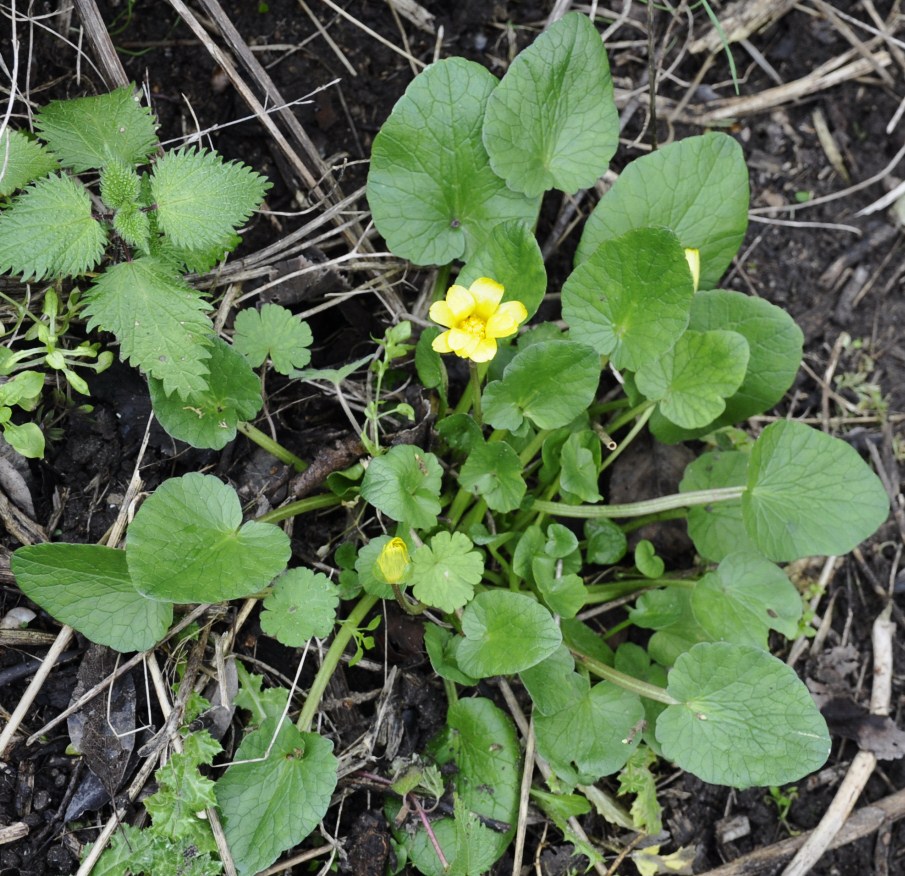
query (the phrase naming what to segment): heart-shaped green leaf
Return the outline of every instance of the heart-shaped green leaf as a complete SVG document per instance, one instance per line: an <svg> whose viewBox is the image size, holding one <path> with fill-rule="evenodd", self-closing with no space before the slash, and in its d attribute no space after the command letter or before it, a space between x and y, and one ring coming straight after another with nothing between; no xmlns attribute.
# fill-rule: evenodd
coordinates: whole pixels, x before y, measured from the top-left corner
<svg viewBox="0 0 905 876"><path fill-rule="evenodd" d="M637 370L647 362L653 361L673 345L686 328L694 290L684 251L675 235L663 228L641 228L602 243L596 251L573 271L562 289L563 316L571 327L571 338L591 346L599 353L610 356L615 367Z"/></svg>
<svg viewBox="0 0 905 876"><path fill-rule="evenodd" d="M433 63L413 80L374 140L366 193L375 224L394 254L418 264L446 264L455 259L469 259L478 243L499 223L513 218L534 224L540 198L528 198L510 189L493 171L480 136L487 100L498 83L494 76L477 63L454 57Z"/></svg>
<svg viewBox="0 0 905 876"><path fill-rule="evenodd" d="M474 678L514 674L535 665L554 651L562 641L561 634L550 612L529 596L505 590L491 590L480 594L466 607L462 617L462 628L466 638L459 647L457 655L461 669Z"/></svg>
<svg viewBox="0 0 905 876"><path fill-rule="evenodd" d="M488 101L482 136L493 168L514 189L533 197L552 187L570 193L591 186L605 172L618 144L619 124L606 52L598 32L586 15L569 13L553 24L512 62L505 76Z"/></svg>
<svg viewBox="0 0 905 876"><path fill-rule="evenodd" d="M826 724L806 687L790 667L760 648L726 643L700 643L681 655L669 675L668 692L680 702L667 707L657 720L656 735L667 758L707 782L740 788L787 784L821 767L829 754L830 742Z"/></svg>
<svg viewBox="0 0 905 876"><path fill-rule="evenodd" d="M94 642L123 652L147 650L163 637L172 621L173 613L172 603L147 598L137 591L130 578L125 552L99 545L67 544L41 544L19 548L11 557L11 568L23 593L59 621L72 627Z"/></svg>
<svg viewBox="0 0 905 876"><path fill-rule="evenodd" d="M702 427L716 418L725 409L725 399L737 390L744 377L748 361L748 343L742 335L731 331L698 332L689 330L681 336L673 347L657 359L644 364L635 374L636 386L648 399L659 401L659 409L668 420L686 428Z"/></svg>
<svg viewBox="0 0 905 876"><path fill-rule="evenodd" d="M709 133L671 143L630 163L612 187L602 198L586 223L576 256L577 264L588 260L603 241L619 237L631 229L662 225L675 233L683 248L699 249L701 265L699 288L706 290L714 288L742 242L747 226L748 194L748 173L741 147L731 136L721 133Z"/></svg>
<svg viewBox="0 0 905 876"><path fill-rule="evenodd" d="M149 597L180 603L217 602L247 596L263 588L284 569L290 555L289 537L275 525L251 521L242 525L242 509L235 491L213 476L193 473L167 480L144 502L129 529L126 550L129 572L137 589Z"/></svg>
<svg viewBox="0 0 905 876"><path fill-rule="evenodd" d="M387 453L372 460L369 465L362 481L360 492L362 497L392 519L418 529L431 529L436 525L437 515L441 509L439 497L441 487L442 469L434 454L424 451L413 445L404 444L392 447Z"/></svg>
<svg viewBox="0 0 905 876"><path fill-rule="evenodd" d="M742 515L748 534L761 552L774 561L789 561L808 555L840 555L848 552L875 532L889 514L889 500L881 482L852 447L843 441L794 421L783 421L769 425L756 441L749 460L747 489L742 498Z"/></svg>

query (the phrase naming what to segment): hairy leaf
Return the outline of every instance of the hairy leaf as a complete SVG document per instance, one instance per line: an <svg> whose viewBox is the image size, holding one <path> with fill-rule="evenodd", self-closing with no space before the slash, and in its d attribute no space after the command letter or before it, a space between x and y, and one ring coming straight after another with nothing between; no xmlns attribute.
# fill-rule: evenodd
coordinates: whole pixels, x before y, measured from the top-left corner
<svg viewBox="0 0 905 876"><path fill-rule="evenodd" d="M66 175L54 175L39 179L14 200L11 206L0 213L0 272L9 272L26 280L79 275L95 267L102 257L107 238L105 228L93 218L90 198L84 187Z"/></svg>
<svg viewBox="0 0 905 876"><path fill-rule="evenodd" d="M212 327L204 312L210 307L182 278L158 258L144 257L109 267L95 282L86 296L85 312L89 318L89 328L101 328L115 334L120 342L122 355L149 375L160 380L167 395L176 392L182 399L207 389L208 359L211 355Z"/></svg>
<svg viewBox="0 0 905 876"><path fill-rule="evenodd" d="M6 128L0 137L0 197L4 197L57 169L58 164L55 158L40 144L23 133Z"/></svg>

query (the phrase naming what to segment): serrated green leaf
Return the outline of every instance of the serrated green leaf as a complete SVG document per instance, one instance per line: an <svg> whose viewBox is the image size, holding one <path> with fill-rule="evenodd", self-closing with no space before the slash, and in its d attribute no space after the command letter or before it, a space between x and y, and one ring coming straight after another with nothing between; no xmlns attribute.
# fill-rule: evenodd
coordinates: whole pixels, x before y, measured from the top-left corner
<svg viewBox="0 0 905 876"><path fill-rule="evenodd" d="M0 212L0 272L10 272L25 280L49 277L77 276L95 267L103 255L107 237L104 227L93 218L90 198L83 186L67 176L53 175L37 180L12 202L11 206Z"/></svg>
<svg viewBox="0 0 905 876"><path fill-rule="evenodd" d="M574 195L578 189L590 187L605 172L618 144L619 124L607 56L599 34L587 16L571 12L553 24L512 62L505 76L488 101L482 136L493 168L513 189L534 197L553 187Z"/></svg>
<svg viewBox="0 0 905 876"><path fill-rule="evenodd" d="M262 630L287 647L302 647L313 637L323 638L329 635L334 625L339 598L337 586L325 575L303 567L291 569L282 574L273 584L273 591L264 601L260 621Z"/></svg>
<svg viewBox="0 0 905 876"><path fill-rule="evenodd" d="M774 561L789 561L808 555L840 555L848 552L875 532L889 514L889 500L881 482L852 447L844 442L797 422L783 421L768 425L755 442L749 462L747 489L742 497L742 516L749 535L761 552Z"/></svg>
<svg viewBox="0 0 905 876"><path fill-rule="evenodd" d="M59 621L76 629L90 640L122 652L147 650L164 636L173 618L173 605L145 597L138 592L131 580L124 551L97 545L67 544L42 544L20 548L12 554L11 568L23 593Z"/></svg>
<svg viewBox="0 0 905 876"><path fill-rule="evenodd" d="M563 316L570 326L572 339L590 345L599 353L610 356L615 367L635 370L657 358L674 344L686 329L694 291L683 249L675 235L663 228L638 228L614 239L602 242L598 249L572 272L562 289Z"/></svg>
<svg viewBox="0 0 905 876"><path fill-rule="evenodd" d="M477 243L486 238L496 224L512 219L534 224L540 198L528 198L509 189L492 170L480 136L487 99L497 84L495 77L479 64L456 57L435 62L423 71L410 84L374 140L366 194L376 227L394 253L417 264L446 264L455 259L470 259Z"/></svg>
<svg viewBox="0 0 905 876"><path fill-rule="evenodd" d="M730 642L767 649L769 630L775 630L790 638L796 635L802 612L802 598L785 573L757 552L737 552L729 555L721 561L716 571L707 574L696 584L692 594L692 607L697 621L713 640Z"/></svg>
<svg viewBox="0 0 905 876"><path fill-rule="evenodd" d="M633 229L651 226L665 226L675 233L683 248L694 248L700 251L701 268L699 288L705 290L714 288L742 242L747 226L748 194L748 173L741 147L731 136L721 133L709 133L669 144L630 163L609 191L603 196L586 223L576 256L577 264L588 260L603 241L618 237Z"/></svg>
<svg viewBox="0 0 905 876"><path fill-rule="evenodd" d="M252 876L272 864L281 853L296 846L311 833L326 813L337 779L337 761L332 752L332 742L316 734L299 732L290 722L284 722L270 749L277 723L270 719L258 730L246 735L235 755L235 761L254 761L232 765L216 783L216 795L228 844L240 876Z"/></svg>
<svg viewBox="0 0 905 876"><path fill-rule="evenodd" d="M423 545L414 552L411 559L412 565L411 580L414 596L421 602L446 612L452 612L464 606L471 600L476 586L483 579L484 563L480 553L474 550L471 540L462 533L442 531L430 539L430 545Z"/></svg>
<svg viewBox="0 0 905 876"><path fill-rule="evenodd" d="M0 135L0 197L5 197L59 168L57 161L43 146L23 133L7 128Z"/></svg>
<svg viewBox="0 0 905 876"><path fill-rule="evenodd" d="M656 781L651 769L657 758L655 753L646 746L642 746L634 751L619 775L618 795L631 794L635 795L631 808L632 819L636 827L652 835L658 834L662 828L662 809L657 798Z"/></svg>
<svg viewBox="0 0 905 876"><path fill-rule="evenodd" d="M689 509L687 520L688 532L699 554L706 560L717 562L732 552L756 549L748 534L742 519L741 499L696 506ZM688 466L679 485L679 492L686 492L734 486L744 486L747 482L748 454L738 451L722 451L716 450L702 455Z"/></svg>
<svg viewBox="0 0 905 876"><path fill-rule="evenodd" d="M599 358L589 346L571 341L542 341L518 352L506 368L502 380L493 381L484 389L483 404L486 421L495 428L515 431L521 427L526 417L540 429L553 429L568 424L587 408L596 393L600 372Z"/></svg>
<svg viewBox="0 0 905 876"><path fill-rule="evenodd" d="M538 751L566 781L591 784L601 777L619 771L641 740L640 724L644 717L644 712L639 696L605 681L586 689L571 701L568 707L551 715L535 714L535 727Z"/></svg>
<svg viewBox="0 0 905 876"><path fill-rule="evenodd" d="M700 643L678 658L669 676L668 691L680 704L667 706L657 721L656 734L667 758L707 782L742 788L753 786L779 785L792 782L821 767L829 754L830 742L826 724L804 684L790 667L765 651L753 647L726 643Z"/></svg>
<svg viewBox="0 0 905 876"><path fill-rule="evenodd" d="M435 455L412 445L395 445L386 454L371 460L361 484L361 497L392 519L418 529L432 529L437 523L437 514L442 510L439 498L442 475L442 470Z"/></svg>
<svg viewBox="0 0 905 876"><path fill-rule="evenodd" d="M89 317L88 329L101 328L115 334L121 345L121 355L150 376L162 381L165 394L177 393L182 399L207 390L208 360L210 356L213 333L211 323L204 313L210 306L182 278L158 258L143 257L111 266L99 276L85 297L85 315Z"/></svg>
<svg viewBox="0 0 905 876"><path fill-rule="evenodd" d="M132 203L115 212L112 223L115 230L125 242L142 252L147 252L150 241L150 221L148 215L137 206Z"/></svg>
<svg viewBox="0 0 905 876"><path fill-rule="evenodd" d="M529 226L523 221L511 220L495 225L488 236L478 241L468 262L464 265L457 278L458 284L468 287L476 280L482 277L492 278L504 287L503 302L517 300L525 306L528 320L536 313L546 292L547 280L543 257L535 236Z"/></svg>
<svg viewBox="0 0 905 876"><path fill-rule="evenodd" d="M459 482L462 488L470 491L487 502L488 508L504 513L517 509L525 495L527 488L522 473L523 467L518 455L508 443L502 441L489 443L480 441L471 450L460 471Z"/></svg>
<svg viewBox="0 0 905 876"><path fill-rule="evenodd" d="M219 154L188 148L167 153L155 163L150 183L159 227L175 246L197 251L222 246L249 217L260 204L270 185L269 181L243 164L236 162L225 163Z"/></svg>
<svg viewBox="0 0 905 876"><path fill-rule="evenodd" d="M236 662L239 681L239 689L234 698L234 704L239 708L249 711L252 716L252 726L258 727L269 718L277 719L283 714L288 700L289 692L287 688L279 687L262 688L264 678L260 675L249 673L238 659Z"/></svg>
<svg viewBox="0 0 905 876"><path fill-rule="evenodd" d="M475 678L513 674L529 668L551 654L561 644L562 636L550 612L531 597L510 591L494 590L481 593L466 607L462 617L462 629L466 639L459 646L457 657L463 671Z"/></svg>
<svg viewBox="0 0 905 876"><path fill-rule="evenodd" d="M314 340L309 325L283 307L270 303L263 305L259 311L249 308L240 311L235 320L234 346L248 361L252 367L259 367L269 355L276 372L287 376L295 369L304 368L311 360L310 346Z"/></svg>
<svg viewBox="0 0 905 876"><path fill-rule="evenodd" d="M740 387L726 402L725 411L712 422L693 430L682 429L668 422L656 411L648 427L658 440L670 443L696 438L708 431L739 422L769 410L778 403L792 384L801 361L803 334L789 314L766 300L728 290L712 290L696 293L691 306L689 328L696 331L729 330L744 336L749 348L747 371Z"/></svg>
<svg viewBox="0 0 905 876"><path fill-rule="evenodd" d="M210 369L206 388L183 399L176 393L167 395L162 381L150 377L148 383L155 416L170 435L195 447L219 450L235 438L239 421L252 420L263 405L260 381L244 358L221 339L214 337L206 365Z"/></svg>
<svg viewBox="0 0 905 876"><path fill-rule="evenodd" d="M635 374L636 387L649 399L659 402L659 409L668 420L686 428L705 427L725 410L725 399L733 394L741 384L747 368L749 354L747 340L739 333L723 330L702 332L688 330L680 336L673 347L655 360L647 362Z"/></svg>
<svg viewBox="0 0 905 876"><path fill-rule="evenodd" d="M508 717L489 700L483 698L461 699L450 707L447 717L447 730L434 745L437 762L441 765L454 764L454 788L458 802L455 819L447 818L432 822L432 828L452 870L445 871L423 829L419 829L414 838L406 841L414 863L425 876L443 876L447 873L457 873L461 876L483 876L507 848L513 836L518 806L521 755L515 729ZM495 831L473 819L472 813L510 826L507 831ZM467 828L462 822L463 813L468 820Z"/></svg>
<svg viewBox="0 0 905 876"><path fill-rule="evenodd" d="M275 525L252 521L242 524L242 509L236 492L214 476L192 473L181 477L168 479L142 505L129 528L126 550L129 571L137 589L150 597L180 603L217 602L247 596L263 588L284 569L291 553L288 536Z"/></svg>
<svg viewBox="0 0 905 876"><path fill-rule="evenodd" d="M139 176L131 166L119 161L113 161L105 166L101 172L100 176L101 198L108 207L118 210L127 206L136 207L142 185Z"/></svg>
<svg viewBox="0 0 905 876"><path fill-rule="evenodd" d="M124 86L108 94L53 102L38 111L35 121L36 129L62 164L78 173L90 169L103 167L114 159L129 165L145 162L158 146L155 123L149 109L142 106L135 98L136 92L133 86Z"/></svg>

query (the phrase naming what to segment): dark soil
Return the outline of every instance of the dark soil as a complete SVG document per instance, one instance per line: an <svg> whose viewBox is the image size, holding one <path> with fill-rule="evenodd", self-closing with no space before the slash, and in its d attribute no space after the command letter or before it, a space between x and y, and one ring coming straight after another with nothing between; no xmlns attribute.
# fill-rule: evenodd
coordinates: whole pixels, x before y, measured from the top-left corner
<svg viewBox="0 0 905 876"><path fill-rule="evenodd" d="M863 219L853 215L892 186L891 177L838 200L777 218L837 227L800 227L752 222L744 246L724 285L763 297L788 309L805 331L807 366L776 414L818 419L865 417L850 434L862 452L872 443L899 493L905 365L902 233L885 211ZM294 111L347 194L363 184L371 140L414 74L407 60L320 4L310 4L357 75L353 77L294 0L223 0L223 8L289 101L336 81ZM170 6L165 2L108 0L99 6L129 75L149 91L164 141L223 124L208 140L218 150L267 174L274 184L266 205L276 213L306 207L271 139L256 120L232 123L250 114L242 99ZM889 65L890 84L872 74L732 122L729 130L745 150L751 172L753 209L834 193L849 185L831 165L817 135L813 113L822 111L852 182L878 175L903 145L902 123L885 133L905 92L902 67ZM45 461L22 471L32 492L35 519L62 540L96 542L113 523L134 468L150 410L144 382L128 368L117 366L92 382L92 410L66 412ZM766 790L735 791L706 785L687 775L663 775L664 854L683 846L695 849L694 872L701 872L818 823L857 747L840 733L826 769L785 792L795 797L783 823ZM0 826L24 821L30 834L0 848L0 876L74 873L80 846L92 840L111 809L102 800L75 825L64 822L72 797L82 791L86 768L65 753L70 734L62 724L32 747L19 746L0 775ZM425 658L418 626L389 607L386 627L367 663L338 677L324 710L340 751L374 722L374 700L359 695L382 689L384 663L399 670L391 705L393 735L377 753L405 756L419 751L442 723L446 700ZM899 565L900 533L891 521L838 570L831 586L832 622L826 646L854 645L855 671L845 679L854 698L865 703L871 671L870 628ZM502 76L509 59L538 33L552 4L431 0L423 4L443 27L442 55L466 55ZM155 426L140 470L147 491L169 476L205 469L230 480L256 510L284 499L287 472L269 465L242 437L220 454L180 446ZM785 83L793 81L851 48L841 32L815 13L798 6L751 41ZM268 409L282 441L309 460L350 436L336 402L302 386L269 384ZM328 829L346 842L340 870L361 874L382 874L391 851L378 799L349 785L339 825L332 809ZM43 30L31 32L30 68L19 73L35 101L102 92L106 84L84 59L76 80L74 51ZM313 318L316 367L345 363L369 348L369 336L383 334L371 296L362 296ZM905 874L905 821L825 855L814 874ZM633 4L631 19L611 37L610 61L617 87L627 90L645 80L648 60L643 37L646 7ZM77 642L45 684L23 726L31 733L68 706L85 643ZM15 707L47 644L0 653L0 701L5 715ZM299 561L323 562L319 547L333 544L350 524L344 513L327 513L296 527L292 546ZM292 678L297 655L261 637L252 619L234 649L257 668ZM536 873L559 874L576 865L556 830L531 830L525 862L538 861ZM731 75L722 53L702 78L688 112L706 112L708 99L732 97ZM645 96L624 130L615 170L647 149L651 136ZM257 217L237 257L261 248L307 219ZM397 46L401 37L386 3L346 4L363 23ZM706 58L685 53L673 73L658 83L659 95L679 101ZM739 45L733 46L743 95L759 94L776 83ZM654 18L659 70L666 70L684 48L684 22L664 41L669 18L660 10ZM905 787L905 763L883 761L861 799L868 802ZM578 230L555 250L548 263L551 291L557 291L569 270ZM627 841L599 818L587 816L584 829L606 849ZM403 22L413 56L431 61L436 38ZM0 615L23 601L8 573L1 573ZM660 142L700 131L689 123L670 124L661 116L656 126ZM740 815L750 828L735 840L721 842L721 827ZM412 274L399 294L413 302L425 278ZM857 377L848 388L822 384L826 372ZM538 236L548 236L560 203L550 201ZM894 685L893 714L901 725L902 675ZM34 16L56 12L57 4L39 0L29 7ZM862 3L834 4L868 22ZM144 677L136 672L140 714L145 714ZM710 29L700 8L694 14L696 34ZM892 0L875 0L880 16L890 15ZM901 628L894 655L900 673L903 655ZM878 386L875 399L854 410L869 395L865 383ZM511 873L512 861L504 857L494 873ZM4 60L10 59L8 34L0 37ZM37 628L55 633L55 624L45 616ZM78 42L77 15L67 36ZM6 549L19 546L9 534Z"/></svg>

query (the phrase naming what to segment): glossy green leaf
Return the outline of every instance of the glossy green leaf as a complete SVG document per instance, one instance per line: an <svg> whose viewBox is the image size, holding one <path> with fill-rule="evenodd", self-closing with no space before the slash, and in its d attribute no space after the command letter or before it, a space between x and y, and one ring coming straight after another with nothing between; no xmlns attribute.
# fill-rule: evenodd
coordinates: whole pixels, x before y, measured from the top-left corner
<svg viewBox="0 0 905 876"><path fill-rule="evenodd" d="M392 519L418 529L431 529L436 525L437 515L441 509L439 498L442 475L442 469L434 454L424 451L413 445L395 445L386 454L373 459L369 464L361 484L361 497Z"/></svg>
<svg viewBox="0 0 905 876"><path fill-rule="evenodd" d="M748 193L748 173L741 147L731 136L721 133L708 133L671 143L635 160L626 167L610 190L603 196L586 223L576 256L577 264L588 260L603 242L619 237L632 229L660 225L673 230L684 248L695 248L700 251L701 269L699 288L705 290L714 288L742 242L747 227Z"/></svg>
<svg viewBox="0 0 905 876"><path fill-rule="evenodd" d="M43 458L45 449L45 441L43 433L36 423L28 422L21 424L15 424L11 422L2 423L3 437L13 450L27 458Z"/></svg>
<svg viewBox="0 0 905 876"><path fill-rule="evenodd" d="M489 277L501 284L505 290L502 301L518 300L526 307L528 320L536 313L546 292L547 280L543 257L535 236L528 224L522 221L512 220L495 225L486 237L476 242L474 252L460 272L456 282L467 287L480 277Z"/></svg>
<svg viewBox="0 0 905 876"><path fill-rule="evenodd" d="M454 635L448 630L434 624L426 624L424 631L424 644L433 670L442 678L467 686L473 686L477 684L476 680L462 672L458 665L457 654L459 644L463 641L462 637Z"/></svg>
<svg viewBox="0 0 905 876"><path fill-rule="evenodd" d="M735 393L744 378L749 357L747 340L739 333L728 331L700 332L689 330L682 334L673 347L655 360L646 363L636 372L635 379L638 390L649 399L659 402L659 410L670 421L686 428L705 427L725 410L725 399Z"/></svg>
<svg viewBox="0 0 905 876"><path fill-rule="evenodd" d="M570 707L572 703L582 697L588 688L587 679L575 672L575 662L568 648L561 644L553 653L539 663L521 672L520 677L528 692L538 714L553 715Z"/></svg>
<svg viewBox="0 0 905 876"><path fill-rule="evenodd" d="M209 376L206 388L183 399L176 393L167 395L163 382L152 377L148 381L151 399L155 415L165 430L173 437L195 447L219 450L235 438L238 422L253 419L263 405L260 380L243 357L221 339L214 337L210 349L210 357L207 361Z"/></svg>
<svg viewBox="0 0 905 876"><path fill-rule="evenodd" d="M474 549L471 541L464 533L441 531L431 538L429 545L423 545L415 550L411 558L412 567L410 580L413 587L413 594L421 602L445 612L452 612L464 606L472 599L475 588L483 578L484 563L480 553Z"/></svg>
<svg viewBox="0 0 905 876"><path fill-rule="evenodd" d="M761 552L774 561L789 561L808 555L840 555L846 553L875 532L889 514L889 500L880 480L852 447L843 441L794 421L783 421L769 425L756 440L749 462L747 490L742 497L742 515L748 534Z"/></svg>
<svg viewBox="0 0 905 876"><path fill-rule="evenodd" d="M680 655L699 642L709 641L710 637L696 620L691 603L691 591L683 588L670 587L643 592L629 613L630 621L639 627L656 630L648 642L648 650L651 658L665 667L673 665Z"/></svg>
<svg viewBox="0 0 905 876"><path fill-rule="evenodd" d="M729 555L721 561L716 571L708 573L696 584L692 594L692 606L696 619L713 640L737 643L767 649L769 630L775 630L789 638L796 636L803 605L801 596L784 572L760 554L752 552L737 552Z"/></svg>
<svg viewBox="0 0 905 876"><path fill-rule="evenodd" d="M635 547L634 556L634 562L640 573L647 578L655 579L660 577L664 574L665 568L665 564L662 558L657 555L653 544L648 539L641 539Z"/></svg>
<svg viewBox="0 0 905 876"><path fill-rule="evenodd" d="M687 524L689 534L699 554L706 560L717 562L732 552L756 549L748 534L742 519L741 500L715 502L708 505L698 505L688 509ZM685 492L735 486L744 486L747 482L748 454L738 451L725 451L715 450L701 455L687 467L679 487L679 492Z"/></svg>
<svg viewBox="0 0 905 876"><path fill-rule="evenodd" d="M264 587L284 569L291 553L288 536L276 525L251 521L242 524L242 509L236 492L214 476L192 473L182 477L167 479L142 505L128 531L126 553L130 575L137 589L149 597L180 603L212 603L248 596Z"/></svg>
<svg viewBox="0 0 905 876"><path fill-rule="evenodd" d="M136 99L137 93L134 86L124 86L107 94L52 102L38 111L34 123L40 135L63 165L79 173L86 170L103 167L112 160L131 165L145 162L158 146L154 120L148 108L142 106Z"/></svg>
<svg viewBox="0 0 905 876"><path fill-rule="evenodd" d="M599 353L610 356L615 367L637 370L646 363L655 360L676 342L687 326L694 291L683 249L675 235L663 228L640 228L605 242L572 272L562 289L563 316L570 326L572 339L590 345Z"/></svg>
<svg viewBox="0 0 905 876"><path fill-rule="evenodd" d="M598 32L587 16L570 12L553 24L513 60L505 76L488 101L483 136L493 169L513 189L534 197L553 187L572 194L579 189L590 187L605 172L618 144L619 124L606 52Z"/></svg>
<svg viewBox="0 0 905 876"><path fill-rule="evenodd" d="M463 671L475 678L514 674L537 664L555 650L562 641L561 634L550 612L535 600L523 594L502 590L491 590L480 594L466 607L462 617L462 627L465 637L458 650L458 660Z"/></svg>
<svg viewBox="0 0 905 876"><path fill-rule="evenodd" d="M474 446L460 471L459 484L465 489L486 501L489 508L495 511L508 512L517 509L526 493L527 488L522 473L523 467L518 455L508 443L502 441L489 443L481 441Z"/></svg>
<svg viewBox="0 0 905 876"><path fill-rule="evenodd" d="M290 722L284 722L271 747L277 721L267 720L261 728L245 736L233 759L252 762L233 764L216 783L216 793L227 841L239 876L253 876L272 864L281 853L296 846L314 830L327 811L337 779L337 761L332 752L332 742L316 734L299 732Z"/></svg>
<svg viewBox="0 0 905 876"><path fill-rule="evenodd" d="M535 714L535 727L538 751L566 781L590 784L603 776L612 774L621 769L640 741L644 712L639 696L605 681L590 687L585 684L585 690L564 709L551 715Z"/></svg>
<svg viewBox="0 0 905 876"><path fill-rule="evenodd" d="M430 841L422 829L406 841L414 864L426 876L483 876L508 847L514 834L517 815L521 769L521 755L515 729L507 715L486 698L461 699L450 707L447 716L447 729L433 745L436 760L441 767L448 765L457 802L455 819L445 818L432 822L432 829L450 865L449 870L444 870ZM473 817L482 816L508 826L506 830L493 830Z"/></svg>
<svg viewBox="0 0 905 876"><path fill-rule="evenodd" d="M303 647L312 637L325 638L332 631L339 601L338 588L327 576L304 567L287 570L273 584L273 592L264 599L260 622L263 632L274 638L287 647Z"/></svg>
<svg viewBox="0 0 905 876"><path fill-rule="evenodd" d="M584 534L587 542L585 552L587 562L596 565L608 565L618 563L624 556L627 549L627 542L626 537L621 528L611 520L605 518L600 520L587 520L584 525Z"/></svg>
<svg viewBox="0 0 905 876"><path fill-rule="evenodd" d="M700 643L679 658L669 675L668 692L680 702L665 709L657 721L656 734L665 756L704 781L738 787L780 785L795 781L824 765L830 750L830 740L824 720L804 684L789 666L759 648L726 643Z"/></svg>
<svg viewBox="0 0 905 876"><path fill-rule="evenodd" d="M41 144L22 133L6 127L0 136L0 197L5 197L17 190L57 169L58 164L55 158Z"/></svg>
<svg viewBox="0 0 905 876"><path fill-rule="evenodd" d="M592 430L587 429L571 433L563 444L561 454L561 464L560 483L563 493L581 502L594 503L601 501L602 497L598 488L602 453L600 439Z"/></svg>
<svg viewBox="0 0 905 876"><path fill-rule="evenodd" d="M470 259L478 243L486 238L497 224L514 218L533 225L540 201L514 192L492 170L480 135L487 100L498 83L494 76L477 63L454 57L431 64L411 82L374 140L367 189L368 202L377 228L394 254L418 264L446 264L455 259Z"/></svg>
<svg viewBox="0 0 905 876"><path fill-rule="evenodd" d="M235 319L233 343L236 350L243 355L252 367L259 367L269 356L276 372L289 376L294 369L304 368L311 360L310 346L314 339L309 325L282 306L271 303L264 303L259 310L248 308L241 310Z"/></svg>
<svg viewBox="0 0 905 876"><path fill-rule="evenodd" d="M708 431L736 423L769 410L780 401L793 382L801 361L803 337L801 331L787 312L763 299L728 290L712 290L697 293L692 301L689 328L698 331L730 330L744 336L749 348L747 371L740 387L726 402L725 410L712 422L699 429L687 430L668 422L656 412L650 422L650 430L659 440L671 443L696 438Z"/></svg>
<svg viewBox="0 0 905 876"><path fill-rule="evenodd" d="M91 201L85 187L66 175L53 175L40 178L13 200L11 205L0 212L0 272L9 272L26 280L79 275L94 268L102 257L107 238L105 227L93 217Z"/></svg>
<svg viewBox="0 0 905 876"><path fill-rule="evenodd" d="M173 618L172 604L147 598L137 591L130 577L125 552L98 545L54 543L21 547L11 557L11 569L22 592L61 623L71 626L92 641L120 651L143 651L153 647L165 634Z"/></svg>
<svg viewBox="0 0 905 876"><path fill-rule="evenodd" d="M589 346L571 341L541 341L516 354L505 370L501 380L493 381L484 389L483 408L486 421L495 428L515 431L521 427L526 417L540 429L554 429L569 423L587 408L596 393L600 372L599 358Z"/></svg>

